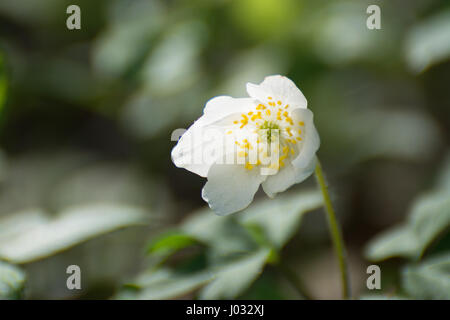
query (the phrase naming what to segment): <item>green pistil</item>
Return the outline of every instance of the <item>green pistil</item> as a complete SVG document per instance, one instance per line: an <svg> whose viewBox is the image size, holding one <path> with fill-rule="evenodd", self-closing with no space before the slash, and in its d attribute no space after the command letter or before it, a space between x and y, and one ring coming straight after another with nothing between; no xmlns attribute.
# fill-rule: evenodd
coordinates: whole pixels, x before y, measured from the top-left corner
<svg viewBox="0 0 450 320"><path fill-rule="evenodd" d="M266 120L260 127L259 129L263 130L267 130L267 142L271 143L272 134L272 130L279 130L279 128L278 124L271 122Z"/></svg>

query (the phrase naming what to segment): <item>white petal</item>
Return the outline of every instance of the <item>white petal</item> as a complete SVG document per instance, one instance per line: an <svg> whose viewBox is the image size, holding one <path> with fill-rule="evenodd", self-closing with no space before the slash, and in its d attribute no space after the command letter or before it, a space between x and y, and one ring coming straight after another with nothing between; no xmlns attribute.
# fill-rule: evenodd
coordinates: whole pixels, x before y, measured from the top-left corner
<svg viewBox="0 0 450 320"><path fill-rule="evenodd" d="M206 150L215 144L217 139L205 140L205 129L207 126L203 124L206 122L203 116L198 120L186 131L172 150L171 155L173 163L178 167L186 169L205 178L210 167L216 160L206 161L204 155L204 150Z"/></svg>
<svg viewBox="0 0 450 320"><path fill-rule="evenodd" d="M314 171L316 163L316 158L314 157L306 167L302 169L295 168L292 164L288 163L275 175L268 176L268 177L262 184L263 189L269 197L274 197L276 193L283 192L294 184L300 183L310 176Z"/></svg>
<svg viewBox="0 0 450 320"><path fill-rule="evenodd" d="M241 98L237 99L227 96L219 96L208 101L204 109L204 113L183 135L173 149L171 154L173 163L178 167L184 168L203 177L207 176L208 171L211 166L221 154L217 153L209 152L210 150L219 149L224 141L222 138L227 125L231 124L233 120L237 119L239 114L248 110L254 107L254 99L250 98Z"/></svg>
<svg viewBox="0 0 450 320"><path fill-rule="evenodd" d="M257 168L250 170L245 169L243 165L213 164L208 173L208 181L205 185L202 191L202 197L218 215L227 215L241 210L245 208L251 203L260 184L265 180L267 176L262 176Z"/></svg>
<svg viewBox="0 0 450 320"><path fill-rule="evenodd" d="M303 127L304 135L303 144L299 154L293 161L292 159L292 164L295 168L300 169L306 168L314 157L316 153L320 146L320 138L318 133L314 125L313 120L313 113L308 109L295 109L292 113L292 117L294 122L296 123L300 121L304 121L304 129Z"/></svg>
<svg viewBox="0 0 450 320"><path fill-rule="evenodd" d="M262 102L266 102L269 96L276 100L281 100L284 104L288 104L294 108L307 108L307 101L303 94L291 80L286 77L279 75L272 76L266 77L262 83L258 85L250 83L247 83L247 91L250 97L254 98Z"/></svg>
<svg viewBox="0 0 450 320"><path fill-rule="evenodd" d="M206 104L203 112L207 117L210 123L218 120L231 114L236 113L245 113L251 110L255 106L255 102L253 98L235 98L228 96L217 96L217 97L210 99Z"/></svg>

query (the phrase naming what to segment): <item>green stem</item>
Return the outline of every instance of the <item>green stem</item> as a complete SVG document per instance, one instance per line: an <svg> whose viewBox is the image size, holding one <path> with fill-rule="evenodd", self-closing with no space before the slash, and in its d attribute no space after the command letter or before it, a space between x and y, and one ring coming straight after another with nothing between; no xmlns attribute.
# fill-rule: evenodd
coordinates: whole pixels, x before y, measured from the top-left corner
<svg viewBox="0 0 450 320"><path fill-rule="evenodd" d="M339 224L336 218L335 212L332 205L329 194L327 185L324 176L321 165L319 160L317 158L317 164L315 169L315 173L318 184L322 193L326 211L329 228L334 247L334 249L338 259L341 276L342 284L342 295L344 299L350 299L350 289L347 265L344 243L341 232Z"/></svg>

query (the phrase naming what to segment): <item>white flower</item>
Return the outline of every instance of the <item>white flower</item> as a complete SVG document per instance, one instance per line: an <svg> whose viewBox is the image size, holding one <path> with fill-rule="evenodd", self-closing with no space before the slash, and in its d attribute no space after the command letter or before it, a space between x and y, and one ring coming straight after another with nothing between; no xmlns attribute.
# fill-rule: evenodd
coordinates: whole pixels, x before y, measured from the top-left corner
<svg viewBox="0 0 450 320"><path fill-rule="evenodd" d="M279 75L266 77L260 85L248 83L246 88L250 98L235 98L224 96L215 97L207 102L203 114L182 136L172 151L172 157L174 164L208 179L202 191L202 197L218 215L225 215L239 211L247 207L251 202L260 185L269 197L274 197L276 193L282 192L294 184L301 182L311 175L314 170L316 162L315 154L320 144L320 139L313 123L313 114L307 107L307 100L291 80Z"/></svg>

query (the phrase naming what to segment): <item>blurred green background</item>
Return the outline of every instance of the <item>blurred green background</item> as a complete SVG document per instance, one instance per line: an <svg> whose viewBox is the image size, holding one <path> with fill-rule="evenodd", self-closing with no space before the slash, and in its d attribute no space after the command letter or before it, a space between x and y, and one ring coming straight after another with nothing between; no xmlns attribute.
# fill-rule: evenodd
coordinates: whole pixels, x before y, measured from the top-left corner
<svg viewBox="0 0 450 320"><path fill-rule="evenodd" d="M252 298L295 299L307 295L320 299L340 298L339 278L324 216L314 197L314 178L290 189L284 196L293 207L277 207L281 214L293 212L295 231L282 224L272 232L282 238L274 250L260 234L268 220L252 220L252 211L220 220L206 209L200 195L205 180L173 165L169 154L175 143L170 139L173 129L186 128L201 115L206 100L217 95L245 96L245 82L260 83L266 75L283 74L294 80L307 98L322 140L319 155L326 170L347 246L354 297L366 297L375 293L366 289L366 267L376 262L382 269L382 288L379 297L449 298L450 157L450 2L433 0L389 1L223 0L71 0L1 0L0 11L0 261L0 284L0 292L7 298L67 299L146 298ZM420 272L427 257L436 255L446 261L446 269L437 271L433 283L423 283ZM211 226L203 221L193 232L186 221L197 216L230 225L228 231L199 235ZM66 288L66 268L73 263L82 269L82 289L71 291ZM66 29L66 7L73 3L81 7L81 30ZM366 29L367 8L371 3L381 6L381 30ZM214 283L198 271L207 268L215 270L222 265L229 266ZM262 209L279 204L258 193L255 208ZM242 274L243 280L226 290L227 276ZM257 255L241 265L234 257L254 251ZM309 294L296 292L292 283L299 282ZM244 224L245 239L236 231ZM373 238L391 229L385 238ZM259 255L265 247L271 253Z"/></svg>

